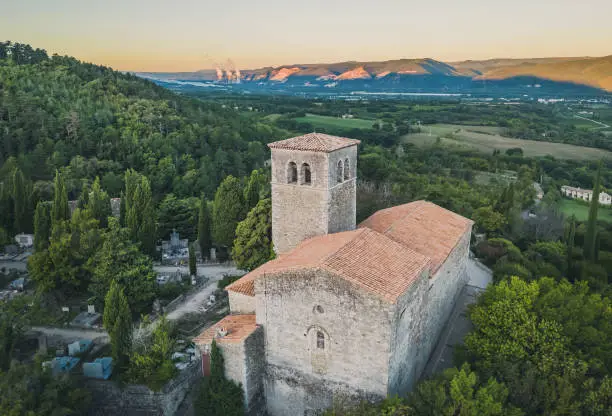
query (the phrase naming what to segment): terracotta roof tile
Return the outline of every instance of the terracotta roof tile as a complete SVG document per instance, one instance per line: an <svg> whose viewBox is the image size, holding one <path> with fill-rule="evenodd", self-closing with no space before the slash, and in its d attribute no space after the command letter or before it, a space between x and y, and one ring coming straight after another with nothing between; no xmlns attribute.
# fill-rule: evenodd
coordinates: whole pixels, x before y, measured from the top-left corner
<svg viewBox="0 0 612 416"><path fill-rule="evenodd" d="M432 259L432 273L436 272L449 255L460 239L473 223L468 219L427 201L417 201L395 207L378 211L360 224L360 228L369 228L384 234L399 243Z"/></svg>
<svg viewBox="0 0 612 416"><path fill-rule="evenodd" d="M217 343L228 343L241 342L245 339L257 329L256 317L253 313L248 315L228 315L218 322L205 330L193 340L195 344L202 345L210 344L214 338ZM228 333L222 337L217 337L217 329L224 328Z"/></svg>
<svg viewBox="0 0 612 416"><path fill-rule="evenodd" d="M368 291L374 293L391 302L395 301L422 272L430 267L428 258L375 231L367 229L356 230L314 237L303 242L290 252L261 266L227 287L227 290L254 296L254 280L260 276L301 269L320 268L327 270Z"/></svg>
<svg viewBox="0 0 612 416"><path fill-rule="evenodd" d="M341 137L318 133L310 133L305 135L295 137L280 141L274 142L267 145L272 149L282 149L307 151L326 152L330 152L354 145L358 145L361 141Z"/></svg>

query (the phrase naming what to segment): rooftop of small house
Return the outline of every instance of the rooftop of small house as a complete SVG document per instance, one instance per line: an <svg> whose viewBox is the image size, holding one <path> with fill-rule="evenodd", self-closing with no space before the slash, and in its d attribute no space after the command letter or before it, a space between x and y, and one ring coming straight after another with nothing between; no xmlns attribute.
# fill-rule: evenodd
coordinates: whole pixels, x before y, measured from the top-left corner
<svg viewBox="0 0 612 416"><path fill-rule="evenodd" d="M212 343L213 339L218 343L227 343L242 342L258 328L256 321L256 315L251 314L247 315L228 315L218 322L205 330L193 340L196 345L207 345Z"/></svg>

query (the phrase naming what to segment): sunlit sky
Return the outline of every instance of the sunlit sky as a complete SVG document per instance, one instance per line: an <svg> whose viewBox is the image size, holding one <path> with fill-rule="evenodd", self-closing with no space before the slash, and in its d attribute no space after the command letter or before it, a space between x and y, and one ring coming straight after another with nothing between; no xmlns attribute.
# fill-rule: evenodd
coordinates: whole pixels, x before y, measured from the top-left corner
<svg viewBox="0 0 612 416"><path fill-rule="evenodd" d="M107 65L120 70L151 71L191 71L213 67L215 63L230 58L242 69L296 63L335 62L347 60L379 60L428 57L445 61L507 57L598 56L612 55L612 0L440 0L436 1L392 0L257 0L212 1L203 0L3 0L0 10L0 40L12 40L44 48L50 53L67 54L89 62Z"/></svg>

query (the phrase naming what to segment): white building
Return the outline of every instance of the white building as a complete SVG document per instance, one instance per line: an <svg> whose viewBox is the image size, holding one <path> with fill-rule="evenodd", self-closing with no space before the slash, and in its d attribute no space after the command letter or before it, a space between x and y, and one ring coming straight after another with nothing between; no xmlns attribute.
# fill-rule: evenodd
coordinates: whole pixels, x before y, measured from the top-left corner
<svg viewBox="0 0 612 416"><path fill-rule="evenodd" d="M593 191L564 185L561 188L561 193L565 196L574 199L581 199L588 202L592 200ZM604 192L600 192L599 197L599 203L602 205L612 205L612 196Z"/></svg>
<svg viewBox="0 0 612 416"><path fill-rule="evenodd" d="M34 237L32 234L28 234L20 233L15 236L15 240L18 245L22 248L29 248L33 246L34 242Z"/></svg>

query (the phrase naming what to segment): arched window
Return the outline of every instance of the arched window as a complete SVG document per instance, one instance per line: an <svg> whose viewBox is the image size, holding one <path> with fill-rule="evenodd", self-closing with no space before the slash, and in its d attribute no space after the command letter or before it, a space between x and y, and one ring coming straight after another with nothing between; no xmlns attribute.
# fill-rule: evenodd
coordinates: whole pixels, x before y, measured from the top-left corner
<svg viewBox="0 0 612 416"><path fill-rule="evenodd" d="M344 164L344 180L348 180L350 177L350 167L349 160L350 159L346 158Z"/></svg>
<svg viewBox="0 0 612 416"><path fill-rule="evenodd" d="M301 183L304 185L310 185L311 183L311 172L309 164L305 163L303 163L301 167Z"/></svg>
<svg viewBox="0 0 612 416"><path fill-rule="evenodd" d="M321 331L317 331L316 335L317 337L317 348L320 349L324 349L325 347L325 336L323 332Z"/></svg>
<svg viewBox="0 0 612 416"><path fill-rule="evenodd" d="M338 160L337 171L337 182L340 183L343 181L343 165L341 159L339 162Z"/></svg>
<svg viewBox="0 0 612 416"><path fill-rule="evenodd" d="M295 162L291 162L288 164L287 173L287 183L297 183L297 176L298 178L297 171L297 166Z"/></svg>

